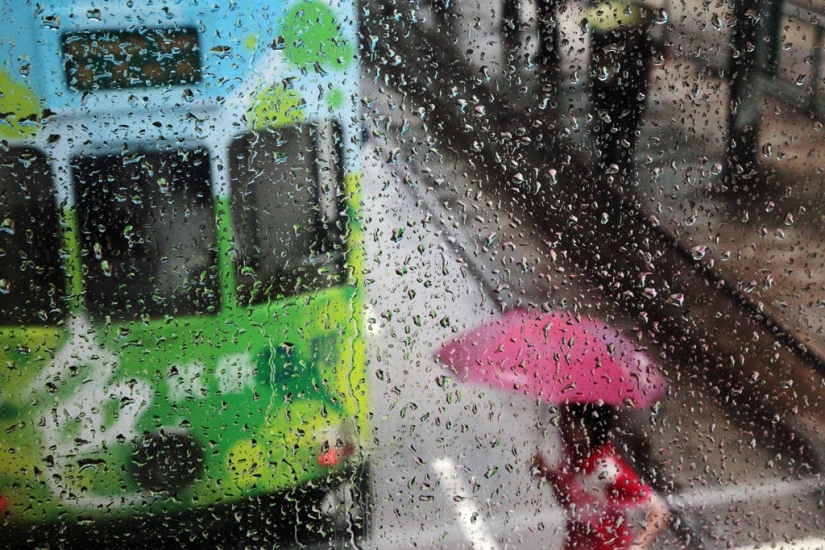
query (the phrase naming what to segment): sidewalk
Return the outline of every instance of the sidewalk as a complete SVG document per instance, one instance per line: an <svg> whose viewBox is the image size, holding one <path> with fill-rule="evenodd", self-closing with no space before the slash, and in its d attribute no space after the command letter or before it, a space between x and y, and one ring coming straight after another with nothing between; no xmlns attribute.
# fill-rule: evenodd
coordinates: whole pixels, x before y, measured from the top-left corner
<svg viewBox="0 0 825 550"><path fill-rule="evenodd" d="M717 79L704 76L697 65L676 59L655 72L645 124L636 157L639 174L638 196L649 215L657 217L665 228L723 278L821 358L825 357L825 319L822 314L825 306L825 262L820 244L825 233L823 210L822 175L824 155L822 125L791 108L766 99L763 111L761 173L750 182L751 191L734 191L724 186L718 168L723 162L726 85Z"/></svg>

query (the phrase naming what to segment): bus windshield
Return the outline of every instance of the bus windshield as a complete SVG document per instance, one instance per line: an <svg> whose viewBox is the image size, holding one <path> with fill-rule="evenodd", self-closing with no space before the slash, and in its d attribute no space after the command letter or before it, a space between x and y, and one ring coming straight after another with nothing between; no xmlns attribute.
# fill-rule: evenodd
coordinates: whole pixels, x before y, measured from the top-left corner
<svg viewBox="0 0 825 550"><path fill-rule="evenodd" d="M341 188L343 179L340 160L340 133L334 124L291 126L246 134L230 144L233 218L239 241L238 279L241 299L254 303L277 299L332 286L342 281L344 254L343 245L346 222Z"/></svg>
<svg viewBox="0 0 825 550"><path fill-rule="evenodd" d="M59 255L58 213L49 169L44 155L31 148L10 148L0 154L0 260L0 315L8 322L24 324L48 322L56 322L63 314L63 307L66 290Z"/></svg>
<svg viewBox="0 0 825 550"><path fill-rule="evenodd" d="M87 308L94 314L122 318L216 312L219 303L216 236L208 154L202 149L168 152L127 151L111 155L74 158L73 167Z"/></svg>

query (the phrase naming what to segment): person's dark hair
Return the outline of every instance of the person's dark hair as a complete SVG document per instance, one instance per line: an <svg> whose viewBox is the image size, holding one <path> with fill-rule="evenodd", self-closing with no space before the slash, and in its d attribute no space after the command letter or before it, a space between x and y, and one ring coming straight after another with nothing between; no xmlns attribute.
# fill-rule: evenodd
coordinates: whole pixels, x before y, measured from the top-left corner
<svg viewBox="0 0 825 550"><path fill-rule="evenodd" d="M582 424L587 430L589 435L591 447L597 447L606 443L615 425L615 408L609 405L599 405L590 403L584 404L575 403L566 406L567 411L574 422Z"/></svg>

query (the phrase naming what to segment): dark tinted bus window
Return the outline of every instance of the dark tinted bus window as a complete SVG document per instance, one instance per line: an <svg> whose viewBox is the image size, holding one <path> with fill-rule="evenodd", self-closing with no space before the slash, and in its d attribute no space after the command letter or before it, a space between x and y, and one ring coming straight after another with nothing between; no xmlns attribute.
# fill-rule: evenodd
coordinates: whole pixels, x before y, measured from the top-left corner
<svg viewBox="0 0 825 550"><path fill-rule="evenodd" d="M120 155L75 158L73 166L77 197L87 306L97 314L118 317L132 317L138 315L188 314L214 311L218 304L217 257L208 154L201 149L168 153L132 152Z"/></svg>
<svg viewBox="0 0 825 550"><path fill-rule="evenodd" d="M340 161L340 133L332 126L292 126L241 136L230 146L233 217L240 248L238 274L242 299L257 302L308 292L340 283L342 279L344 254L342 245L345 223L341 190L342 180Z"/></svg>
<svg viewBox="0 0 825 550"><path fill-rule="evenodd" d="M64 313L62 300L65 296L65 283L59 263L59 251L58 216L49 168L45 156L31 149L24 148L9 150L0 154L0 314L6 322L21 324L56 321Z"/></svg>

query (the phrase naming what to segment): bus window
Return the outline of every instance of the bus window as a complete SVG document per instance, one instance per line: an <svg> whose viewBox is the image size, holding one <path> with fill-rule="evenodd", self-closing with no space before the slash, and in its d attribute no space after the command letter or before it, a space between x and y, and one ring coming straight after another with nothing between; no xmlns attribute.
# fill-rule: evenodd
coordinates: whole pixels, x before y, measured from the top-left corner
<svg viewBox="0 0 825 550"><path fill-rule="evenodd" d="M314 126L305 125L286 127L248 134L238 138L230 145L233 220L239 243L238 277L241 299L254 303L309 292L342 282L344 253L342 244L346 222L343 218L340 132L335 125Z"/></svg>
<svg viewBox="0 0 825 550"><path fill-rule="evenodd" d="M215 312L219 302L216 240L208 153L202 149L171 152L129 152L121 154L75 158L73 162L87 307L96 315L128 318L146 314L152 316Z"/></svg>
<svg viewBox="0 0 825 550"><path fill-rule="evenodd" d="M12 148L0 154L0 259L0 314L4 319L22 324L54 322L63 316L62 305L66 292L59 256L58 214L48 164L43 154L29 148Z"/></svg>

